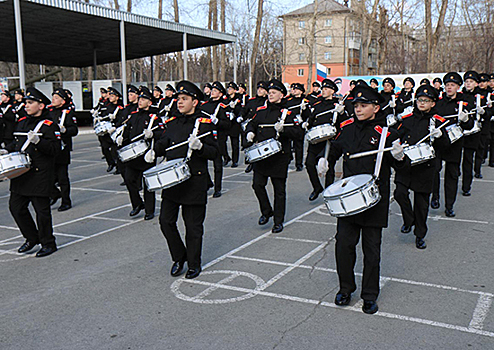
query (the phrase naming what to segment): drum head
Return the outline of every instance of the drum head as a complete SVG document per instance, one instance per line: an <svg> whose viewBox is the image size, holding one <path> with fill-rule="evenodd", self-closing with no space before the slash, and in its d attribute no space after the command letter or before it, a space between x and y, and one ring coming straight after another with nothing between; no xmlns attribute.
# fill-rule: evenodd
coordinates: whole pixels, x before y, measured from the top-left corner
<svg viewBox="0 0 494 350"><path fill-rule="evenodd" d="M149 175L161 172L161 171L172 168L177 165L183 162L183 158L177 158L179 159L175 159L160 163L153 167L143 172L144 175Z"/></svg>
<svg viewBox="0 0 494 350"><path fill-rule="evenodd" d="M323 197L331 197L340 196L347 193L350 193L362 187L373 179L373 176L369 174L361 174L342 179L334 183L324 190Z"/></svg>

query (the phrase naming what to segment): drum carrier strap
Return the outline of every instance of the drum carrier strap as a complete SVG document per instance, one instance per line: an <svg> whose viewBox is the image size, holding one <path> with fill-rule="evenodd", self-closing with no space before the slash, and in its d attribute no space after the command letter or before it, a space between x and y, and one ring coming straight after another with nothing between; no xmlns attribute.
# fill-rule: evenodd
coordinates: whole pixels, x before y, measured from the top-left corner
<svg viewBox="0 0 494 350"><path fill-rule="evenodd" d="M385 126L382 131L381 137L380 138L378 150L380 151L377 156L376 161L374 173L374 176L376 179L379 178L380 171L384 152L381 150L384 150L386 138L387 138L388 128L389 127Z"/></svg>

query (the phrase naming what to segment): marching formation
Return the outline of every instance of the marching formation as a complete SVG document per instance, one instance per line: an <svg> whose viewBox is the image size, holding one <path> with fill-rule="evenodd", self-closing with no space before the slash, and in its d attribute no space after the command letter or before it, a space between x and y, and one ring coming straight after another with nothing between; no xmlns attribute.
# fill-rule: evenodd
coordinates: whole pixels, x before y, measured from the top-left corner
<svg viewBox="0 0 494 350"><path fill-rule="evenodd" d="M184 81L164 89L127 86L128 105L123 106L121 93L115 88L101 89L101 98L93 110L94 126L109 173L120 175L129 195L132 218L144 210L144 221L155 217L155 192L162 193L159 222L173 261L171 275L175 277L183 274L187 263L185 278L196 278L201 272L201 256L208 192L212 187L214 199L222 196L223 167L239 167L241 149L245 152L246 173L253 173L252 187L259 204L259 225L266 225L273 218L272 233L282 232L285 216L287 184L290 163L294 161L295 171L307 171L311 189L308 193L308 201L316 201L321 195L331 215L337 218L335 255L340 287L335 299L335 305L348 305L357 286L355 280L356 247L361 237L364 263L361 293L363 312L372 314L378 311L378 305L382 229L387 227L390 201L394 198L401 208L403 220L402 233L414 232L416 248L425 250L429 207L438 210L443 195L445 216L453 217L460 179L462 196L470 196L473 178L482 178L481 166L488 158L488 165L494 168L493 106L494 75L467 71L463 76L453 71L430 82L425 78L416 89L412 78L405 78L402 91L394 92L396 85L392 78L383 79L383 90L379 92L374 78L369 86L364 80L352 81L350 91L344 95L338 94L338 86L330 79L312 83L312 92L306 94L304 83L293 83L289 89L277 79L258 82L255 97L248 96L244 84L214 82L205 84L202 90L192 82ZM40 243L42 247L35 256L45 256L57 251L50 206L61 200L59 211L71 210L69 171L73 137L79 133L70 91L59 88L53 92L51 101L37 89L30 88L26 91L16 89L13 99L9 92L2 92L0 168L2 179L10 179L10 211L26 241L17 251L28 252ZM185 243L181 237L177 223L180 207L185 226ZM267 190L268 179L274 188L274 198L270 200ZM342 179L336 179L336 166L341 159ZM36 221L32 217L27 207L31 203L35 209ZM439 173L444 168L443 192ZM212 163L213 175L209 173L208 162ZM391 180L396 184L391 194Z"/></svg>

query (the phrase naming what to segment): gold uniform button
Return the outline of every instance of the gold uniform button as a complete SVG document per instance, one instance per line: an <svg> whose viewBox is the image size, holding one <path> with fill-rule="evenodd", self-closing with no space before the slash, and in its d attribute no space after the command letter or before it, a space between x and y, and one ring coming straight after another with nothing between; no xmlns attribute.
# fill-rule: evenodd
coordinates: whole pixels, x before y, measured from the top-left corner
<svg viewBox="0 0 494 350"><path fill-rule="evenodd" d="M199 170L198 175L201 175L201 172Z"/></svg>

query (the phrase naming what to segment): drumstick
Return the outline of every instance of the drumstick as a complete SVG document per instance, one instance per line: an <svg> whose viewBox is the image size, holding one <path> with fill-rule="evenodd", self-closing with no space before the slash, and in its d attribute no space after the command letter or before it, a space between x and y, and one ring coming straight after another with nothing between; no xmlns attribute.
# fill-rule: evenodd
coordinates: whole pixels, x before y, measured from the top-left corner
<svg viewBox="0 0 494 350"><path fill-rule="evenodd" d="M193 128L191 135L188 137L192 136L196 137L198 133L200 125L200 119L196 119L195 121L194 130ZM187 153L186 160L190 160L190 159L192 155L193 150L189 147L188 148ZM188 139L187 142L188 144Z"/></svg>
<svg viewBox="0 0 494 350"><path fill-rule="evenodd" d="M66 118L67 110L63 110L61 118L59 125L60 127L63 126Z"/></svg>
<svg viewBox="0 0 494 350"><path fill-rule="evenodd" d="M133 142L140 138L144 136L144 133L142 133L138 135L131 139L131 142ZM159 127L159 125L156 126L151 129L150 130L152 131Z"/></svg>
<svg viewBox="0 0 494 350"><path fill-rule="evenodd" d="M44 123L44 120L42 120L39 122L38 123L33 131L36 133L38 133L39 132L41 128ZM31 140L27 139L21 148L21 152L24 152L26 150L30 143L30 141Z"/></svg>
<svg viewBox="0 0 494 350"><path fill-rule="evenodd" d="M269 127L273 127L276 125L274 124L260 124L259 127L262 128ZM282 124L283 127L288 126L295 126L298 124L289 123L291 124Z"/></svg>
<svg viewBox="0 0 494 350"><path fill-rule="evenodd" d="M182 142L169 147L164 151L169 151L185 145L188 144L188 140ZM209 131L205 133L198 136L196 137L199 139L200 139L212 133Z"/></svg>
<svg viewBox="0 0 494 350"><path fill-rule="evenodd" d="M431 133L430 133L416 143L417 144L419 144L423 142L427 139L433 134ZM449 121L448 119L447 121L446 121L437 128L437 129L441 129L443 127L450 122Z"/></svg>
<svg viewBox="0 0 494 350"><path fill-rule="evenodd" d="M458 117L458 114L453 114L455 115L442 116L442 118L451 118ZM466 112L467 115L475 114L476 112L474 111L470 111L472 112ZM461 106L460 109L462 109Z"/></svg>
<svg viewBox="0 0 494 350"><path fill-rule="evenodd" d="M29 134L26 132L14 132L13 135L16 136L26 136ZM36 132L35 131L34 135L40 136L44 135L42 133Z"/></svg>
<svg viewBox="0 0 494 350"><path fill-rule="evenodd" d="M388 147L381 150L375 150L369 151L353 154L348 157L348 159L352 159L359 158L367 156L385 152L390 151L394 148L392 147ZM409 146L406 143L402 145L404 147Z"/></svg>

